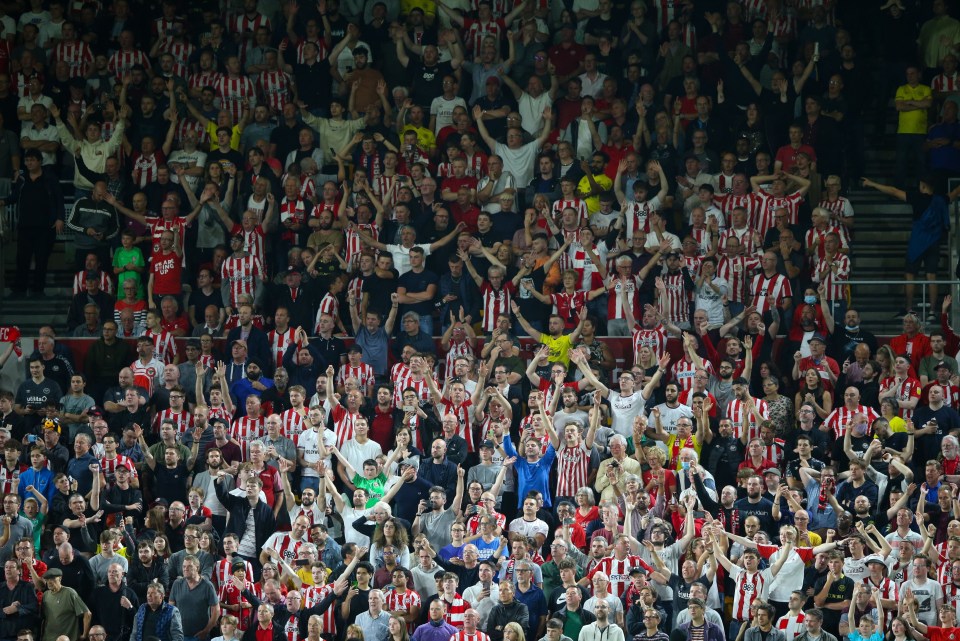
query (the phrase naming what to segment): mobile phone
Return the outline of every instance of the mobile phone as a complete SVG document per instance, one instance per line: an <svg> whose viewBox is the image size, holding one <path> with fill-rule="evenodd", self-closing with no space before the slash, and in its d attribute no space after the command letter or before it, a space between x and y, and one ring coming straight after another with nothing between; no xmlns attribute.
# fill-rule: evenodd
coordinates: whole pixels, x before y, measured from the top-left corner
<svg viewBox="0 0 960 641"><path fill-rule="evenodd" d="M29 434L28 433L27 438L28 443L33 443L37 442L37 436L34 434Z"/></svg>
<svg viewBox="0 0 960 641"><path fill-rule="evenodd" d="M404 405L402 410L406 413L411 413L415 412L415 407L412 405Z"/></svg>
<svg viewBox="0 0 960 641"><path fill-rule="evenodd" d="M300 567L304 567L310 565L311 561L308 559L297 559L294 561L294 565Z"/></svg>
<svg viewBox="0 0 960 641"><path fill-rule="evenodd" d="M489 592L492 586L492 582L488 581L483 581L482 584L483 590Z"/></svg>

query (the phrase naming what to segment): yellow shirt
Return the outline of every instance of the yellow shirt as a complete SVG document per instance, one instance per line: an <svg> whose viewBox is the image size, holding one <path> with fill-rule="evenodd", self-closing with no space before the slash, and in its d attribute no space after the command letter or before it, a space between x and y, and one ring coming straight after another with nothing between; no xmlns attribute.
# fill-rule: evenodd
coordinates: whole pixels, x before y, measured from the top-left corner
<svg viewBox="0 0 960 641"><path fill-rule="evenodd" d="M436 147L436 139L434 133L427 128L423 127L418 127L411 125L404 126L403 132L413 131L417 134L418 144L423 150L428 151Z"/></svg>
<svg viewBox="0 0 960 641"><path fill-rule="evenodd" d="M672 434L666 444L667 450L667 463L664 467L671 467L679 471L682 467L679 457L680 450L689 446L685 443L677 443L677 434ZM691 447L697 454L699 460L701 450L701 444L692 433L689 439ZM672 460L676 463L671 464Z"/></svg>
<svg viewBox="0 0 960 641"><path fill-rule="evenodd" d="M569 352L573 346L569 334L564 334L558 337L553 337L546 333L541 333L540 342L549 347L550 353L548 361L552 363L558 362L564 364L567 368L570 365Z"/></svg>
<svg viewBox="0 0 960 641"><path fill-rule="evenodd" d="M215 151L219 149L217 134L218 125L214 120L209 120L206 127L206 132L210 141L210 151ZM239 152L242 131L238 125L234 125L231 130L230 148Z"/></svg>
<svg viewBox="0 0 960 641"><path fill-rule="evenodd" d="M928 129L927 120L927 110L921 109L899 112L897 134L926 134ZM894 100L911 100L918 101L932 98L932 93L929 86L918 84L915 88L905 84L898 88Z"/></svg>
<svg viewBox="0 0 960 641"><path fill-rule="evenodd" d="M599 200L599 194L584 198L589 213L591 215L599 211L600 207ZM601 187L603 191L608 191L612 189L613 183L609 177L604 174L594 175L594 181ZM587 176L584 176L579 182L578 187L578 191L582 194L590 193L591 189L591 185Z"/></svg>
<svg viewBox="0 0 960 641"><path fill-rule="evenodd" d="M401 0L400 5L400 13L405 16L409 14L412 9L417 8L422 10L428 23L431 23L437 12L436 3L434 0Z"/></svg>

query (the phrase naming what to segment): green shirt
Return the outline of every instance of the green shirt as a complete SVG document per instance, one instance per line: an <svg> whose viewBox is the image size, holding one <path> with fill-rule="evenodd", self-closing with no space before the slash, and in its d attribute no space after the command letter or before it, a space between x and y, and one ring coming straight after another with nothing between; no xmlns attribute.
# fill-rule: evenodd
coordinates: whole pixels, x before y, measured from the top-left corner
<svg viewBox="0 0 960 641"><path fill-rule="evenodd" d="M387 478L383 473L372 479L368 479L357 472L352 480L352 482L357 489L362 489L366 491L369 497L365 508L371 508L382 499Z"/></svg>
<svg viewBox="0 0 960 641"><path fill-rule="evenodd" d="M578 639L581 630L583 626L582 620L578 612L571 611L566 608L564 623L563 634L570 637L572 639Z"/></svg>
<svg viewBox="0 0 960 641"><path fill-rule="evenodd" d="M137 246L127 249L121 247L115 250L113 261L113 267L118 268L122 268L128 264L132 263L138 267L145 268L146 264L141 250ZM138 293L142 295L143 284L140 273L131 270L129 271L123 271L117 274L117 291L120 298L122 298L122 288L123 284L126 280L131 279L138 284Z"/></svg>

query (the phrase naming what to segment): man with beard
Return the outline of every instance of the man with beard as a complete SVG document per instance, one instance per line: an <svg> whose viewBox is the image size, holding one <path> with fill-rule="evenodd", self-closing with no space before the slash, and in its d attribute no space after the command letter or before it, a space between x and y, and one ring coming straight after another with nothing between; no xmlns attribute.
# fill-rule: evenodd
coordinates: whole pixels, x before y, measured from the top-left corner
<svg viewBox="0 0 960 641"><path fill-rule="evenodd" d="M775 522L779 522L780 512L778 505L763 497L763 482L760 476L754 475L749 478L746 483L747 496L736 501L733 506L739 511L741 519L745 519L750 516L758 517L762 529L772 539L776 532Z"/></svg>
<svg viewBox="0 0 960 641"><path fill-rule="evenodd" d="M679 396L680 390L679 385L675 382L669 382L664 389L664 394L665 402L654 407L651 411L651 416L655 412L659 413L659 418L661 427L667 434L674 435L677 433L676 422L682 418L693 419L694 416L693 411L690 407L679 402ZM649 433L653 432L653 427L646 427ZM670 358L666 354L665 358Z"/></svg>
<svg viewBox="0 0 960 641"><path fill-rule="evenodd" d="M193 477L192 486L204 490L204 506L210 510L214 529L218 532L222 532L225 525L227 512L216 496L214 484L220 470L225 468L227 464L223 458L222 451L214 444L205 451L206 469ZM224 431L221 424L220 431Z"/></svg>
<svg viewBox="0 0 960 641"><path fill-rule="evenodd" d="M729 401L726 407L725 414L732 422L735 434L746 442L758 438L760 434L759 424L769 418L766 401L752 397L749 390L749 381L742 376L733 380L733 399Z"/></svg>
<svg viewBox="0 0 960 641"><path fill-rule="evenodd" d="M230 396L237 399L247 399L251 394L261 398L265 391L274 386L274 382L270 379L265 377L260 363L256 360L252 358L247 361L245 370L246 376L234 380L230 387Z"/></svg>

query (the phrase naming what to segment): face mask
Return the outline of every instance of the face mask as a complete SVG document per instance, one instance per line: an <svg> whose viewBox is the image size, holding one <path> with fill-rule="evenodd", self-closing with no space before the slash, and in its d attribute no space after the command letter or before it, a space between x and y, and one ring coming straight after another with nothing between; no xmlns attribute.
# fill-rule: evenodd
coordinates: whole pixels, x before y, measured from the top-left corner
<svg viewBox="0 0 960 641"><path fill-rule="evenodd" d="M854 426L854 430L856 434L861 435L866 434L868 427L868 423L861 423Z"/></svg>
<svg viewBox="0 0 960 641"><path fill-rule="evenodd" d="M809 295L804 297L804 302L807 304L811 304L811 305L816 303L816 297L811 295Z"/></svg>
<svg viewBox="0 0 960 641"><path fill-rule="evenodd" d="M851 326L847 325L846 327L845 325L845 330L849 332L855 332L859 330L859 326Z"/></svg>

